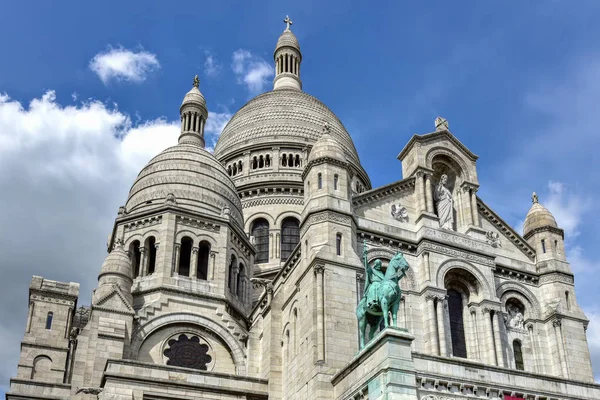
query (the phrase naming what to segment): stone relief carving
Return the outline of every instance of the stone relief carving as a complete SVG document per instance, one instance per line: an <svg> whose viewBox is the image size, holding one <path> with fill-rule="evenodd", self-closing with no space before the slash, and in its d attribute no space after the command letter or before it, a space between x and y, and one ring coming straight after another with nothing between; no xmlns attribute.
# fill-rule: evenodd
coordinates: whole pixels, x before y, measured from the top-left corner
<svg viewBox="0 0 600 400"><path fill-rule="evenodd" d="M439 182L434 191L434 198L436 202L436 208L440 226L442 228L452 230L454 221L453 212L453 201L452 194L448 188L446 187L448 179L448 175L444 174L441 177Z"/></svg>
<svg viewBox="0 0 600 400"><path fill-rule="evenodd" d="M408 212L406 208L399 204L393 204L391 207L391 214L393 218L399 221L403 222L407 222L408 220Z"/></svg>
<svg viewBox="0 0 600 400"><path fill-rule="evenodd" d="M174 194L169 192L165 198L165 204L170 204L174 205L177 204L176 198Z"/></svg>
<svg viewBox="0 0 600 400"><path fill-rule="evenodd" d="M489 232L486 232L486 240L488 244L495 248L499 248L502 247L502 246L499 233L491 231L487 231Z"/></svg>

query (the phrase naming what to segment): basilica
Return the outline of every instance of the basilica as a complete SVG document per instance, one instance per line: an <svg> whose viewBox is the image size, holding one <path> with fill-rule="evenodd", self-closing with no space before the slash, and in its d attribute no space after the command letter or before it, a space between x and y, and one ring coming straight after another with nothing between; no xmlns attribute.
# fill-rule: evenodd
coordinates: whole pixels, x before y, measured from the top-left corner
<svg viewBox="0 0 600 400"><path fill-rule="evenodd" d="M286 28L275 43L273 89L250 100L228 121L212 154L204 148L207 105L197 78L180 105L181 129L178 144L153 157L134 180L125 204L118 209L92 299L79 299L79 284L34 276L30 283L27 318L18 366L5 399L117 399L121 400L280 399L365 399L440 400L485 399L569 400L600 399L600 385L595 385L586 335L588 320L577 302L573 274L564 247L564 231L534 193L522 232L516 232L477 194L480 184L477 173L477 155L461 143L444 118L432 119L432 131L412 136L398 154L403 179L373 189L348 130L324 103L302 90L300 45L286 17ZM375 279L388 279L398 259L406 264L393 292L395 305L367 327L363 346L357 317L368 299L377 308L386 291L373 291Z"/></svg>

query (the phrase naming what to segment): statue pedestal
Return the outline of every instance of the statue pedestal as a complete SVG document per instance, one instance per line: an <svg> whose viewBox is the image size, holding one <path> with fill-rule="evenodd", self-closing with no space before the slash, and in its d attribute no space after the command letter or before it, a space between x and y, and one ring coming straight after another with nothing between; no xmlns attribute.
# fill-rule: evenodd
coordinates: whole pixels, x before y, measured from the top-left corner
<svg viewBox="0 0 600 400"><path fill-rule="evenodd" d="M332 383L334 387L334 399L362 399L377 400L381 399L394 400L417 400L417 391L415 370L411 350L411 343L415 337L405 331L397 328L388 328L381 332L356 355L352 361L332 378Z"/></svg>

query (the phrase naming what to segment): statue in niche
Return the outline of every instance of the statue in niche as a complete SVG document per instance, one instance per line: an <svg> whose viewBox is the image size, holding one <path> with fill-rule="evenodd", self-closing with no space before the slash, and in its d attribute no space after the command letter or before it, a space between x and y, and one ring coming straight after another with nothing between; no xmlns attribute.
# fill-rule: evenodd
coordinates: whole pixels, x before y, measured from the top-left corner
<svg viewBox="0 0 600 400"><path fill-rule="evenodd" d="M515 305L509 304L508 306L507 304L508 319L507 323L510 328L520 329L524 329L524 318L523 314L519 308Z"/></svg>
<svg viewBox="0 0 600 400"><path fill-rule="evenodd" d="M436 202L437 215L438 215L440 227L443 228L453 230L453 201L452 194L448 188L446 187L448 179L448 175L444 174L441 177L439 182L434 191L434 198Z"/></svg>

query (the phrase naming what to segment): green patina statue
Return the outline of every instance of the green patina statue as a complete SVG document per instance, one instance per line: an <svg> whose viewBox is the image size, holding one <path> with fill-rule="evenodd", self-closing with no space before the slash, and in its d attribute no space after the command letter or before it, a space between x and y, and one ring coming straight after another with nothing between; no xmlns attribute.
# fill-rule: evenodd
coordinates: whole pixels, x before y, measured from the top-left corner
<svg viewBox="0 0 600 400"><path fill-rule="evenodd" d="M356 312L358 320L360 335L360 349L364 348L365 344L366 327L369 325L369 337L367 342L371 340L383 319L384 327L389 327L389 313L391 313L393 327L397 327L397 318L401 297L401 292L399 284L400 279L406 275L409 265L400 251L391 259L385 271L382 271L382 262L378 259L374 261L372 267L368 266L366 251L366 243L364 244L365 284L363 297L359 303Z"/></svg>

